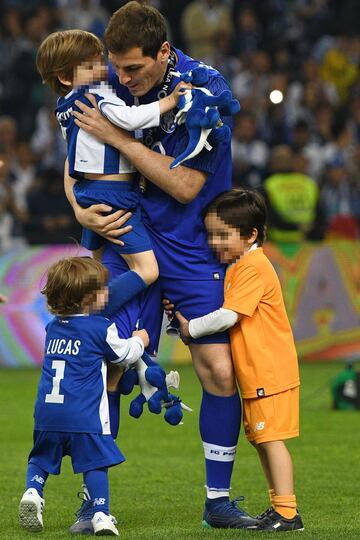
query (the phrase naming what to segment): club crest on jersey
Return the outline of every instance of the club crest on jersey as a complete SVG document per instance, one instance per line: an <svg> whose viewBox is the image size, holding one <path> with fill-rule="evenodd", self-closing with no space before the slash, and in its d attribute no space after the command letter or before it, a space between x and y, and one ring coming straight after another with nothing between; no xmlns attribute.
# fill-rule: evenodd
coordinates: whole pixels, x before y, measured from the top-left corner
<svg viewBox="0 0 360 540"><path fill-rule="evenodd" d="M175 115L173 111L169 111L160 116L160 126L163 131L167 133L171 133L175 131L176 126L175 119Z"/></svg>

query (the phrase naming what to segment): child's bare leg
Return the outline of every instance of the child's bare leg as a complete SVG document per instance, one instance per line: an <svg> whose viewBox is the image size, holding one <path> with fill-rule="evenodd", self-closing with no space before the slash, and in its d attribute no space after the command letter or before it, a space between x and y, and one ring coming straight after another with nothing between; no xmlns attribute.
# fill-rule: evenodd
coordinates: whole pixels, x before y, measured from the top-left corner
<svg viewBox="0 0 360 540"><path fill-rule="evenodd" d="M292 460L284 441L273 441L255 444L254 445L258 452L260 459L269 487L269 493L271 504L277 513L288 519L293 519L296 514L296 498L294 493L293 470Z"/></svg>
<svg viewBox="0 0 360 540"><path fill-rule="evenodd" d="M293 470L292 460L284 441L271 441L255 445L258 452L269 487L269 489L274 489L277 496L293 494L294 493Z"/></svg>
<svg viewBox="0 0 360 540"><path fill-rule="evenodd" d="M156 259L152 250L148 250L143 252L131 254L123 254L121 255L128 265L130 269L138 273L147 285L149 285L158 279L159 273L158 265Z"/></svg>
<svg viewBox="0 0 360 540"><path fill-rule="evenodd" d="M257 451L259 456L260 460L264 473L268 485L269 493L271 489L273 492L274 490L273 478L272 478L269 464L266 453L262 447L262 446L258 444L253 441L250 441L251 443Z"/></svg>
<svg viewBox="0 0 360 540"><path fill-rule="evenodd" d="M102 254L103 256L104 247L102 246L101 248L92 251L92 257L96 260L100 262L102 261Z"/></svg>

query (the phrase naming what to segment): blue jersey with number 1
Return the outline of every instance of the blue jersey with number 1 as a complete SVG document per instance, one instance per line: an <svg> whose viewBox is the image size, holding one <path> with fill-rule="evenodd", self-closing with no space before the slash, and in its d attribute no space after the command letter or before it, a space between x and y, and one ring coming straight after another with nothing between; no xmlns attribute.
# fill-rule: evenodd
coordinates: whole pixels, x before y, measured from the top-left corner
<svg viewBox="0 0 360 540"><path fill-rule="evenodd" d="M45 356L34 412L35 430L78 433L110 434L108 403L106 391L106 359L121 366L128 361L133 362L141 356L143 349L142 341L136 336L126 340L120 338L115 325L102 315L91 314L89 315L75 315L64 317L54 317L46 327Z"/></svg>

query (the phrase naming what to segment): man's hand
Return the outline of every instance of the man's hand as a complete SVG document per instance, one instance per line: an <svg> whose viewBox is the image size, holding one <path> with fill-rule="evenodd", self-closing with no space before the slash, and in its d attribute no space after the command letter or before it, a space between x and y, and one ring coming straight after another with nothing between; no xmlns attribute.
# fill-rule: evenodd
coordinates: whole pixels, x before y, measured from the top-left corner
<svg viewBox="0 0 360 540"><path fill-rule="evenodd" d="M128 210L121 209L111 214L107 214L112 210L110 206L103 204L96 204L85 209L79 206L75 210L75 216L77 220L82 226L95 232L110 242L118 245L123 246L124 242L117 238L132 230L132 225L123 226L133 213L126 211Z"/></svg>
<svg viewBox="0 0 360 540"><path fill-rule="evenodd" d="M165 298L165 299L162 300L162 302L164 309L166 315L169 321L171 321L173 317L174 304L171 303L170 300Z"/></svg>
<svg viewBox="0 0 360 540"><path fill-rule="evenodd" d="M149 337L147 331L144 329L139 330L133 331L132 335L140 337L140 339L142 339L145 349L149 344Z"/></svg>
<svg viewBox="0 0 360 540"><path fill-rule="evenodd" d="M4 303L7 302L8 298L4 295L0 294L0 303Z"/></svg>
<svg viewBox="0 0 360 540"><path fill-rule="evenodd" d="M75 124L98 139L112 146L118 147L118 143L122 142L125 144L133 139L132 135L128 132L117 127L104 117L100 112L97 105L96 98L90 94L86 94L87 99L90 101L94 108L89 107L80 101L75 101L76 106L83 112L72 111L72 115L76 118Z"/></svg>
<svg viewBox="0 0 360 540"><path fill-rule="evenodd" d="M191 337L189 331L189 321L178 311L176 311L175 314L179 322L179 328L180 336L185 345L189 345L191 342Z"/></svg>

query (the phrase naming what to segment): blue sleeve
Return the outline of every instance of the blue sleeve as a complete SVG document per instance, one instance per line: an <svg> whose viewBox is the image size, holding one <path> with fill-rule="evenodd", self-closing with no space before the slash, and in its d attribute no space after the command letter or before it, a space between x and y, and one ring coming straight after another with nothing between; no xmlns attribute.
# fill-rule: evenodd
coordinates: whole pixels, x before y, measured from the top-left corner
<svg viewBox="0 0 360 540"><path fill-rule="evenodd" d="M127 303L131 299L136 296L146 288L146 285L142 278L135 271L128 271L112 280L109 285L109 297L108 304L101 313L104 317L109 318L117 312L121 306Z"/></svg>

